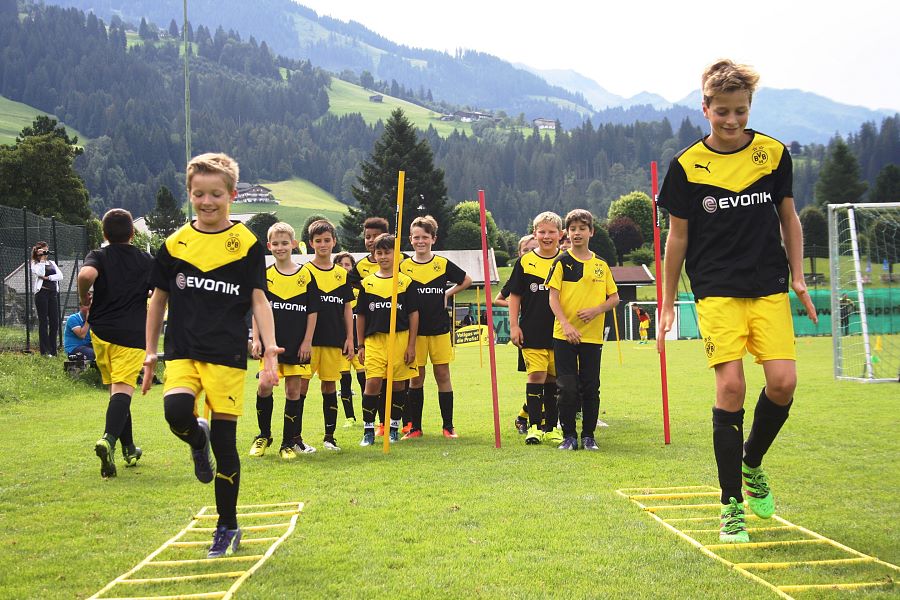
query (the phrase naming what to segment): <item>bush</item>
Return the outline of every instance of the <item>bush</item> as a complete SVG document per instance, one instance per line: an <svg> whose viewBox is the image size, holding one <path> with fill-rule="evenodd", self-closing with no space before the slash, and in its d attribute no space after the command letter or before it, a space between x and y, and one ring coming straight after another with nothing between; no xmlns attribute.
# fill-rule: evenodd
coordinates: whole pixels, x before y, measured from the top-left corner
<svg viewBox="0 0 900 600"><path fill-rule="evenodd" d="M503 250L495 250L494 254L495 256L496 263L498 267L503 267L507 266L509 261L510 257L509 253Z"/></svg>
<svg viewBox="0 0 900 600"><path fill-rule="evenodd" d="M445 248L453 250L468 250L481 248L481 228L473 222L464 220L458 221L449 227L445 239Z"/></svg>
<svg viewBox="0 0 900 600"><path fill-rule="evenodd" d="M653 265L655 256L653 248L645 244L644 246L640 247L625 255L625 260L629 261L637 265L646 265L649 267Z"/></svg>

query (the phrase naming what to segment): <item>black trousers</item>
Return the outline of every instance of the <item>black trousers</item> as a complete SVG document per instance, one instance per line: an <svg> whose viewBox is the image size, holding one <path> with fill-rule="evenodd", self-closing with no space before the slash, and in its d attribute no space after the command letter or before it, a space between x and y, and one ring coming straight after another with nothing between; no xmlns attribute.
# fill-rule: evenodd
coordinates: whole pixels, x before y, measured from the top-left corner
<svg viewBox="0 0 900 600"><path fill-rule="evenodd" d="M581 437L593 437L599 413L599 394L602 345L590 343L571 344L563 340L554 339L554 354L557 377L557 386L559 394L559 415L564 437L577 437L576 415L580 405L583 417Z"/></svg>
<svg viewBox="0 0 900 600"><path fill-rule="evenodd" d="M40 351L41 355L56 355L58 344L59 321L58 298L58 292L41 289L33 296L38 317L38 327Z"/></svg>

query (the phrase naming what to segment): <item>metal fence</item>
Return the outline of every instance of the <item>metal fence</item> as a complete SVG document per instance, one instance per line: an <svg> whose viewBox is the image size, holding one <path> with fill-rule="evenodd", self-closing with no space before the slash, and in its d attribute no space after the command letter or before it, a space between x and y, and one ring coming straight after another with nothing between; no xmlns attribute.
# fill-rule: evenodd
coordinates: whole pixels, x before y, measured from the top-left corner
<svg viewBox="0 0 900 600"><path fill-rule="evenodd" d="M0 351L17 351L30 352L38 347L37 315L34 307L32 289L32 273L30 267L32 247L39 241L47 241L51 252L50 257L59 267L64 277L59 283L60 292L58 309L60 314L59 343L61 347L65 318L78 310L78 300L76 276L89 249L87 232L84 226L61 223L54 218L41 217L22 208L12 208L0 205L0 274L2 281L0 288Z"/></svg>

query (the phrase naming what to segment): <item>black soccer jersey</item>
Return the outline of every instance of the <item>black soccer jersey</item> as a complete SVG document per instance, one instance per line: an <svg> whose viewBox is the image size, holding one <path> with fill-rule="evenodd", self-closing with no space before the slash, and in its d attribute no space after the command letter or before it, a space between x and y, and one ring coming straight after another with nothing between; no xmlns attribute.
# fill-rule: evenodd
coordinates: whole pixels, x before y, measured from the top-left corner
<svg viewBox="0 0 900 600"><path fill-rule="evenodd" d="M216 233L201 232L188 223L167 238L157 255L150 284L169 293L169 308L165 339L166 359L190 359L244 369L247 363L247 326L244 317L251 308L253 289L266 290L264 250L251 231L241 223L235 222L228 228Z"/></svg>
<svg viewBox="0 0 900 600"><path fill-rule="evenodd" d="M307 332L307 322L308 314L316 312L318 305L318 293L308 272L301 267L294 273L289 275L281 273L273 263L266 271L267 290L266 294L273 312L277 345L284 348L284 352L278 356L279 364L300 364L298 353L302 341Z"/></svg>
<svg viewBox="0 0 900 600"><path fill-rule="evenodd" d="M94 267L99 272L93 286L94 292L88 320L93 331L103 340L117 345L134 348L144 348L148 292L150 288L150 278L153 267L153 258L148 254L129 244L111 244L106 247L90 252L84 260L84 266Z"/></svg>
<svg viewBox="0 0 900 600"><path fill-rule="evenodd" d="M343 267L333 265L328 269L322 269L310 261L305 264L302 269L306 270L318 293L317 321L313 341L313 346L343 348L348 333L345 329L344 314L344 305L355 298L347 277L348 273Z"/></svg>
<svg viewBox="0 0 900 600"><path fill-rule="evenodd" d="M551 268L559 252L549 258L544 258L532 250L515 261L509 280L505 286L510 294L515 294L520 297L520 309L519 322L523 335L523 348L548 349L553 347L553 336L554 316L549 304L549 288L545 283Z"/></svg>
<svg viewBox="0 0 900 600"><path fill-rule="evenodd" d="M401 272L407 275L417 284L420 325L418 335L430 336L448 333L451 327L451 322L446 307L446 290L453 284L460 284L465 280L466 274L461 268L445 258L434 254L428 262L420 263L411 258L403 260L400 265Z"/></svg>
<svg viewBox="0 0 900 600"><path fill-rule="evenodd" d="M357 314L366 318L365 336L375 333L390 333L390 322L391 302L393 287L393 278L382 278L377 273L373 273L361 281L362 290L359 296L357 308ZM398 289L396 319L396 331L407 331L409 327L409 315L418 311L417 300L416 283L409 277L400 272L398 276Z"/></svg>
<svg viewBox="0 0 900 600"><path fill-rule="evenodd" d="M730 153L716 152L700 140L682 151L672 160L659 194L658 204L676 217L688 220L688 240L686 254L686 268L695 298L711 296L742 297L759 297L787 291L789 270L785 251L782 246L777 208L785 197L792 197L792 160L785 146L773 138L748 129L754 138L745 147Z"/></svg>

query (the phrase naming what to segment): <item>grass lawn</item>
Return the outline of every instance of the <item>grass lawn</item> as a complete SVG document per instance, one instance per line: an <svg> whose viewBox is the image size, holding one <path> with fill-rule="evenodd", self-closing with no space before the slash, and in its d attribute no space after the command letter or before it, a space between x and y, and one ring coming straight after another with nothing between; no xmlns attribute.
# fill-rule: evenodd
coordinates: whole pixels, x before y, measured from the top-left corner
<svg viewBox="0 0 900 600"><path fill-rule="evenodd" d="M13 101L0 95L0 144L11 145L15 143L16 136L27 126L31 126L36 117L46 113L29 105ZM77 135L81 143L85 142L86 138L72 128L67 126L67 131L70 137Z"/></svg>
<svg viewBox="0 0 900 600"><path fill-rule="evenodd" d="M651 347L623 343L624 366L619 366L614 346L607 348L603 369L602 416L611 426L599 432L600 453L562 453L546 446L528 447L510 425L524 396L524 376L516 372L514 348L498 347L502 448L494 448L487 351L481 366L477 347L459 349L455 364L458 441L441 438L434 381L426 383L425 438L395 445L390 454L357 445L362 429L338 429L341 454L321 450L322 422L318 391L311 392L305 413L304 438L320 451L286 464L273 452L254 460L245 456L255 432L253 377L247 376L244 417L238 424L238 444L242 459L241 504L306 501L297 530L240 590L239 598L332 597L603 598L774 598L771 592L705 557L613 492L620 487L716 485L709 430L714 375L706 369L699 341L670 343L670 400L673 444L663 445L656 354ZM0 456L1 588L3 598L87 597L141 560L186 525L195 510L214 503L212 488L194 480L187 448L172 436L163 420L160 387L133 401L135 435L145 454L138 468L125 469L118 459L119 477L103 482L92 446L102 430L107 401L104 391L64 378L60 360L0 354L0 424L10 443ZM899 480L897 385L864 385L832 381L830 338L805 338L798 340L800 386L790 420L766 460L782 517L894 564L900 562L895 497ZM851 567L833 567L824 576L808 568L784 573L784 582L855 580ZM201 585L131 589L121 593L194 593L220 588ZM748 551L751 560L787 560L784 548ZM747 360L750 396L762 385L761 370ZM283 392L277 390L274 429L278 443ZM897 598L888 588L865 593L866 598ZM203 557L205 550L186 549L179 556ZM833 597L825 592L802 594L802 598Z"/></svg>
<svg viewBox="0 0 900 600"><path fill-rule="evenodd" d="M330 194L309 181L298 178L272 183L266 182L262 184L273 190L274 197L279 200L280 204L268 203L244 203L233 205L232 212L244 213L275 212L279 219L290 224L299 232L308 218L313 214L322 215L337 225L347 210L347 206Z"/></svg>

